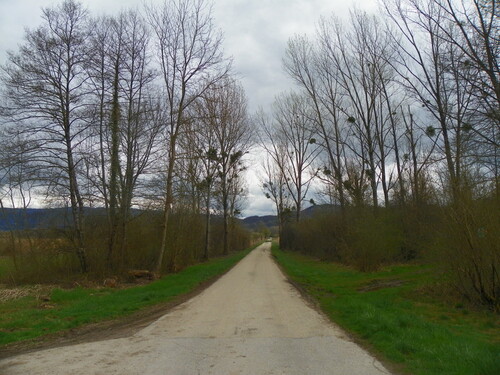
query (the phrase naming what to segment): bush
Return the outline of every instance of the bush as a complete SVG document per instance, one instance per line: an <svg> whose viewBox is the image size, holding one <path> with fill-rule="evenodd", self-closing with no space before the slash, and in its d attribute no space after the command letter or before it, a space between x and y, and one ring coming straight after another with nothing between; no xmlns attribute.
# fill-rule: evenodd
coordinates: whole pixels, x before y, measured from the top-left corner
<svg viewBox="0 0 500 375"><path fill-rule="evenodd" d="M468 201L464 199L456 206L448 207L443 211L446 219L436 243L437 256L435 258L443 268L451 274L454 287L470 301L478 304L482 304L500 313L500 208L497 199L486 199L478 201Z"/></svg>
<svg viewBox="0 0 500 375"><path fill-rule="evenodd" d="M329 214L323 213L313 218L308 218L304 219L298 223L288 223L284 228L281 240L281 246L285 249L302 252L324 260L333 261L337 261L341 260L340 255L346 249L345 224L340 214Z"/></svg>
<svg viewBox="0 0 500 375"><path fill-rule="evenodd" d="M128 278L128 271L133 269L150 270L154 268L161 243L163 216L161 211L149 211L135 212L125 229L121 226L117 231L117 237L110 261L108 254L110 234L108 220L103 209L86 217L85 236L86 251L90 270L88 274L82 275L79 271L79 264L74 252L74 246L71 240L72 230L45 230L18 232L11 232L12 236L3 236L0 240L0 249L7 255L15 260L16 268L12 267L0 276L0 283L70 283L91 280L97 281L112 277L125 280ZM167 247L164 258L163 271L175 272L202 260L205 240L205 224L203 216L182 210L177 210L170 215L167 237ZM230 228L230 243L232 251L238 251L248 247L250 242L250 234L235 221ZM212 220L212 240L210 256L222 255L222 233L220 220Z"/></svg>
<svg viewBox="0 0 500 375"><path fill-rule="evenodd" d="M485 306L500 313L500 206L499 199L493 195L489 198L473 199L471 195L465 195L459 202L445 206L429 205L380 208L375 212L372 207L349 207L343 214L334 211L304 219L298 223L290 223L284 228L281 243L282 249L296 251L325 260L341 262L362 271L373 271L381 266L393 262L424 261L436 263L439 274L445 278L443 285L448 287L447 294L459 294L473 304Z"/></svg>
<svg viewBox="0 0 500 375"><path fill-rule="evenodd" d="M403 228L399 216L393 211L386 209L381 209L375 214L372 208L351 208L343 214L337 212L323 213L314 217L304 219L298 223L289 223L283 230L282 248L302 252L325 260L342 262L356 267L361 270L367 271L376 269L381 265L395 260L400 256L403 243Z"/></svg>
<svg viewBox="0 0 500 375"><path fill-rule="evenodd" d="M375 213L372 209L366 208L360 208L350 212L349 224L345 235L347 246L340 256L343 262L354 266L361 271L372 271L378 269L381 265L389 263L397 259L401 252L403 241L403 235L401 222L398 216L388 209L382 209Z"/></svg>
<svg viewBox="0 0 500 375"><path fill-rule="evenodd" d="M17 233L13 241L9 241L9 253L14 263L15 267L10 267L7 271L0 275L0 283L13 284L33 283L37 284L44 283L51 283L55 281L65 281L73 274L78 272L79 266L76 258L70 250L71 244L67 237L58 231L26 231Z"/></svg>

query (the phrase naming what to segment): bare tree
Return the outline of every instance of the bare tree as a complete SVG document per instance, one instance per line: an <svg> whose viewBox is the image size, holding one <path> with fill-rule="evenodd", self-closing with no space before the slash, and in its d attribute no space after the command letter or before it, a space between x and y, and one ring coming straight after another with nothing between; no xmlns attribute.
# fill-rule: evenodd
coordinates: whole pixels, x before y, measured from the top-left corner
<svg viewBox="0 0 500 375"><path fill-rule="evenodd" d="M397 0L392 4L387 3L386 8L402 38L399 50L398 71L407 90L428 112L436 122L438 126L428 125L427 134L431 137L437 137L441 140L437 145L445 158L451 192L452 200L457 201L460 195L463 165L467 134L464 124L471 101L471 94L466 82L458 79L454 72L453 66L456 62L458 49L446 42L440 24L446 22L443 11L436 2L428 0L412 0L405 3L401 0Z"/></svg>
<svg viewBox="0 0 500 375"><path fill-rule="evenodd" d="M159 142L162 114L158 100L153 96L159 93L152 84L154 76L151 69L148 54L149 32L144 21L135 11L124 12L113 18L99 18L92 21L92 30L87 69L91 89L94 99L91 134L88 144L87 163L92 174L89 179L97 190L97 199L103 201L108 213L109 229L107 260L108 266L113 268L119 254L119 263L123 267L127 237L127 228L133 199L142 175L148 172L152 162L152 154L159 148L154 146Z"/></svg>
<svg viewBox="0 0 500 375"><path fill-rule="evenodd" d="M463 89L469 90L467 101L472 102L461 112L469 112L459 117L463 127L470 135L465 135L475 163L479 163L489 169L489 173L495 181L497 196L500 196L499 184L498 153L500 142L500 53L500 3L496 0L485 1L481 0L440 0L435 2L439 12L417 3L416 7L423 16L433 21L439 29L441 38L450 45L449 49L455 51L450 61L450 73L455 76L455 80L462 81ZM446 20L440 23L439 19ZM462 93L462 98L467 97Z"/></svg>
<svg viewBox="0 0 500 375"><path fill-rule="evenodd" d="M86 160L89 179L93 185L86 190L91 202L100 199L105 208L109 210L108 175L107 165L109 161L108 142L108 131L112 85L112 72L110 68L113 64L111 60L113 55L111 51L114 37L113 19L107 16L91 20L90 25L92 31L89 36L86 70L89 78L88 82L91 95L91 123L89 129L90 134Z"/></svg>
<svg viewBox="0 0 500 375"><path fill-rule="evenodd" d="M252 130L250 126L247 110L247 101L242 87L234 81L228 79L221 82L220 86L213 86L204 94L204 101L206 108L205 118L210 122L215 138L215 148L217 152L217 176L220 190L218 196L222 210L224 231L223 238L223 253L227 254L229 250L229 219L234 213L234 205L236 197L241 194L237 191L241 188L240 181L241 175L245 168L243 164L243 158L251 146Z"/></svg>
<svg viewBox="0 0 500 375"><path fill-rule="evenodd" d="M203 257L208 259L211 233L211 215L215 208L220 208L223 219L223 253L228 253L231 224L235 215L239 212L242 197L245 190L241 178L244 170L243 157L251 145L251 130L246 107L246 99L242 87L230 78L226 78L218 85L214 85L195 101L189 110L189 120L179 143L183 154L182 163L185 167L182 173L184 177L180 178L193 197L203 196L204 201L203 208L205 219L205 241Z"/></svg>
<svg viewBox="0 0 500 375"><path fill-rule="evenodd" d="M295 93L278 95L274 104L273 121L267 121L261 117L261 146L264 147L284 176L284 181L291 198L294 202L295 216L296 221L299 221L302 204L306 198L312 181L316 176L318 171L314 169L314 163L320 152L316 137L317 132L314 120L314 111L309 104L307 98Z"/></svg>
<svg viewBox="0 0 500 375"><path fill-rule="evenodd" d="M72 0L66 0L61 5L43 10L43 24L35 30L26 32L25 40L18 52L9 54L7 65L3 67L2 79L5 89L4 96L7 100L7 108L2 109L21 131L24 137L37 140L41 146L36 153L36 161L46 169L46 185L49 189L62 188L70 202L72 215L73 233L73 241L82 272L87 272L89 268L85 247L84 230L84 204L80 190L78 174L81 158L78 151L87 127L86 110L86 76L82 68L86 58L84 45L87 37L86 24L87 11L80 4Z"/></svg>
<svg viewBox="0 0 500 375"><path fill-rule="evenodd" d="M223 55L221 34L215 29L211 13L211 6L204 0L176 0L165 4L161 7L149 7L147 11L150 23L156 38L157 55L160 65L165 92L168 115L165 130L168 135L168 159L166 167L166 179L164 221L162 240L156 264L156 271L160 272L166 247L166 241L168 220L173 200L172 188L174 167L177 157L177 148L178 138L186 123L185 112L190 105L209 88L226 75L229 69L230 63Z"/></svg>
<svg viewBox="0 0 500 375"><path fill-rule="evenodd" d="M330 194L331 198L336 195L336 199L344 212L346 201L343 180L345 169L343 162L344 146L344 139L341 121L341 114L342 100L335 77L336 76L335 67L328 59L328 53L320 38L316 46L305 36L296 36L289 40L284 60L284 66L285 70L309 96L315 113L315 120L317 124L318 134L321 139L319 143L323 148L326 155L326 163L319 177L325 176L321 180L334 187L335 194Z"/></svg>
<svg viewBox="0 0 500 375"><path fill-rule="evenodd" d="M346 144L352 157L363 160L365 172L370 180L373 204L376 210L378 203L378 187L381 183L386 206L389 201L389 174L387 170L387 165L392 149L388 141L390 135L392 111L390 107L391 90L392 69L388 62L394 53L392 45L383 26L377 18L358 11L352 11L350 17L350 27L346 28L340 21L333 18L329 21L323 21L320 31L320 39L325 59L336 68L333 77L336 81L337 87L344 99L340 109L347 121L349 129Z"/></svg>
<svg viewBox="0 0 500 375"><path fill-rule="evenodd" d="M289 218L291 212L292 204L286 184L286 175L284 174L285 154L283 148L279 146L275 149L272 150L277 152L267 152L266 157L262 163L262 174L260 178L261 186L266 198L271 200L274 204L278 221L278 233L280 244L284 227ZM269 142L269 140L262 140L265 142Z"/></svg>
<svg viewBox="0 0 500 375"><path fill-rule="evenodd" d="M159 137L164 113L161 109L159 100L153 96L159 92L152 84L154 75L149 63L148 50L149 34L143 20L137 13L129 12L120 16L119 21L124 24L124 43L120 81L123 114L120 123L118 136L119 144L117 148L122 151L117 166L119 189L118 199L120 212L118 222L122 227L120 232L122 261L127 239L127 232L126 228L130 219L130 210L132 206L134 195L138 194L137 189L142 176L151 172L152 163L157 159L153 155L159 145Z"/></svg>
<svg viewBox="0 0 500 375"><path fill-rule="evenodd" d="M481 0L441 0L436 2L443 12L443 16L452 22L455 27L451 29L444 23L437 23L445 39L463 52L463 57L460 62L470 68L473 67L474 75L467 77L461 77L471 82L474 94L478 97L484 118L492 120L498 128L500 124L500 69L500 3L496 0L485 1ZM471 130L479 134L485 142L492 142L498 147L498 139L492 138L486 129L474 126ZM434 17L433 13L425 16ZM420 10L426 12L423 6Z"/></svg>
<svg viewBox="0 0 500 375"><path fill-rule="evenodd" d="M401 118L404 124L404 134L399 143L399 146L403 155L401 169L402 167L402 182L405 188L398 191L399 195L405 194L416 209L421 207L431 200L429 193L430 189L428 176L437 139L429 145L426 141L426 135L424 130L417 125L410 107L405 110L401 109Z"/></svg>
<svg viewBox="0 0 500 375"><path fill-rule="evenodd" d="M211 220L217 175L217 165L219 156L215 134L215 129L216 123L213 119L206 102L207 98L204 96L199 98L193 107L192 121L190 121L190 127L184 140L186 144L184 147L189 150L190 154L189 158L195 160L199 165L199 170L192 184L194 188L198 189L204 198L205 232L205 238L203 256L204 260L209 259L211 238Z"/></svg>

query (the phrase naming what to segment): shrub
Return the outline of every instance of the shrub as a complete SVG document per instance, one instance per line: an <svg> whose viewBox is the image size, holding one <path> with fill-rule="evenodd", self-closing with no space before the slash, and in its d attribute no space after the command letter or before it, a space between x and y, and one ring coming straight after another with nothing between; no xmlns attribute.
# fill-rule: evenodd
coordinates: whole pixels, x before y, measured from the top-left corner
<svg viewBox="0 0 500 375"><path fill-rule="evenodd" d="M398 216L388 209L380 210L376 213L371 209L367 208L359 208L350 212L349 224L345 236L347 245L341 255L342 261L353 266L362 271L370 271L378 269L382 265L394 261L400 253L403 241L402 227Z"/></svg>
<svg viewBox="0 0 500 375"><path fill-rule="evenodd" d="M436 247L438 254L437 259L442 268L450 272L454 286L470 301L485 305L500 313L500 208L497 199L486 199L478 201L468 201L464 199L457 205L446 208L444 214L447 219L438 238Z"/></svg>
<svg viewBox="0 0 500 375"><path fill-rule="evenodd" d="M323 213L313 217L304 219L298 223L288 223L283 231L282 248L290 250L299 251L325 260L338 261L349 264L366 271L376 269L382 264L392 261L400 255L403 241L403 237L401 221L395 212L385 209L380 209L376 215L372 208L352 208L343 214L333 211L329 213Z"/></svg>

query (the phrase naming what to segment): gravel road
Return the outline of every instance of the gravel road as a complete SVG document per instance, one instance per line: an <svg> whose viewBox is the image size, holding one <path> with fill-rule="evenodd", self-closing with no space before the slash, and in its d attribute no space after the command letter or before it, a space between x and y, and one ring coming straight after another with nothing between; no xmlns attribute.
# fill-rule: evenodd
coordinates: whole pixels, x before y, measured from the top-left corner
<svg viewBox="0 0 500 375"><path fill-rule="evenodd" d="M265 243L254 250L230 271L202 293L171 311L139 332L129 337L50 349L17 356L0 361L0 375L32 374L66 374L77 375L101 374L182 375L213 374L220 375L231 374L268 375L273 374L328 375L368 375L391 374L382 364L350 340L335 326L308 304L286 279L270 255L270 243Z"/></svg>

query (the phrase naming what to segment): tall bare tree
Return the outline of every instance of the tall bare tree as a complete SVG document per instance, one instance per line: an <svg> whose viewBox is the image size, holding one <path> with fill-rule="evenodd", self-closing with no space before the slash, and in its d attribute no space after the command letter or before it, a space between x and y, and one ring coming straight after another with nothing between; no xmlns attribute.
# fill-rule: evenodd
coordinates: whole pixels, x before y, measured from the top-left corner
<svg viewBox="0 0 500 375"><path fill-rule="evenodd" d="M340 21L334 18L323 22L320 31L320 39L326 60L335 67L336 74L332 77L337 81L337 87L344 99L340 110L347 119L349 131L346 144L349 148L351 156L363 160L365 172L370 180L373 206L378 207L378 188L380 183L384 196L385 205L389 204L389 174L387 170L388 159L392 149L388 141L392 112L390 106L390 83L392 79L392 69L388 62L393 54L393 47L381 22L375 17L360 11L352 11L349 20L350 27L344 27Z"/></svg>
<svg viewBox="0 0 500 375"><path fill-rule="evenodd" d="M142 175L151 167L152 155L157 147L162 117L159 100L153 96L159 93L152 83L154 76L151 69L148 54L149 32L144 21L136 11L121 12L117 17L103 17L93 20L89 54L90 58L87 67L94 105L92 127L87 162L91 166L92 174L88 179L95 181L99 201L102 201L107 209L109 222L109 233L107 257L108 266L114 268L117 259L123 267L128 225L132 203Z"/></svg>
<svg viewBox="0 0 500 375"><path fill-rule="evenodd" d="M470 97L462 94L462 103L465 97L470 103L462 112L462 127L471 134L467 135L469 147L473 149L474 163L479 163L489 169L490 173L496 181L496 193L500 196L498 172L498 151L500 144L500 33L500 3L496 0L440 0L435 2L440 12L417 3L415 7L422 16L434 21L439 29L441 37L450 45L449 49L455 51L450 61L450 73L455 75L455 81L462 81L462 90L468 89Z"/></svg>
<svg viewBox="0 0 500 375"><path fill-rule="evenodd" d="M252 145L252 129L250 125L247 109L247 101L242 87L233 80L227 78L218 85L214 85L204 94L204 103L206 108L204 117L209 123L215 137L215 141L217 177L220 189L218 196L222 210L224 231L223 246L223 253L227 254L229 250L229 221L233 213L235 200L238 195L234 193L241 187L239 183L244 168L243 164L243 157Z"/></svg>
<svg viewBox="0 0 500 375"><path fill-rule="evenodd" d="M224 57L222 50L222 36L216 29L213 22L211 5L204 0L177 0L170 2L166 2L160 7L149 7L147 11L149 20L156 38L156 53L160 64L165 94L165 103L168 113L165 129L168 140L168 159L165 171L166 178L164 218L164 225L161 242L155 269L159 272L162 266L166 245L168 220L173 202L172 190L177 151L178 138L186 123L186 109L202 94L227 74L230 66L230 61Z"/></svg>
<svg viewBox="0 0 500 375"><path fill-rule="evenodd" d="M335 192L329 195L336 200L344 211L346 203L345 191L343 181L345 166L343 162L344 148L344 138L341 119L342 98L335 77L335 65L328 61L328 51L324 49L325 45L320 39L316 45L304 36L295 36L289 40L284 59L284 66L285 70L309 96L315 113L315 120L318 130L318 135L321 139L318 143L323 147L326 161L325 165L320 176L332 186Z"/></svg>
<svg viewBox="0 0 500 375"><path fill-rule="evenodd" d="M214 206L215 187L217 176L217 165L219 155L217 145L217 140L215 134L215 129L216 123L212 117L213 116L207 103L208 98L204 96L199 98L193 107L193 111L191 125L185 137L186 148L191 150L190 158L196 160L199 164L199 172L196 179L192 185L199 189L204 199L205 231L205 237L203 255L204 260L208 259L210 253L211 235L211 219Z"/></svg>
<svg viewBox="0 0 500 375"><path fill-rule="evenodd" d="M273 153L267 152L266 158L262 162L262 173L260 177L261 186L266 198L271 200L274 204L278 221L278 235L280 244L284 227L289 218L292 208L292 204L286 184L286 176L284 172L285 156L285 151L279 146L271 152ZM260 140L268 144L269 140Z"/></svg>
<svg viewBox="0 0 500 375"><path fill-rule="evenodd" d="M80 146L87 127L86 108L86 83L87 77L83 69L86 58L84 46L88 35L86 27L87 12L80 3L71 0L67 0L57 6L43 9L43 23L38 29L26 31L24 42L16 53L9 53L7 65L3 67L2 81L5 89L4 96L7 101L7 107L2 110L19 129L25 138L39 141L40 147L34 156L39 164L45 166L46 176L46 186L50 189L61 188L70 202L72 217L73 241L82 272L87 272L89 268L86 252L84 233L84 204L80 189L78 171L81 161Z"/></svg>
<svg viewBox="0 0 500 375"><path fill-rule="evenodd" d="M282 94L276 98L273 109L273 118L270 122L262 117L260 122L262 135L260 143L272 158L274 163L285 177L284 182L291 198L294 203L295 217L296 221L300 221L300 213L312 182L317 174L314 164L320 152L320 148L317 142L317 131L314 119L315 113L307 97L293 92L288 94Z"/></svg>
<svg viewBox="0 0 500 375"><path fill-rule="evenodd" d="M474 69L474 76L461 77L471 82L474 93L480 101L483 118L493 120L498 128L500 124L500 36L500 4L498 0L441 0L436 2L443 12L444 17L456 27L450 28L446 27L446 23L437 23L447 41L462 51L463 57L460 62L470 68ZM486 142L493 142L498 148L499 144L498 139L492 138L488 132L482 133L487 129L474 127L470 130L475 132ZM425 8L421 7L420 11L425 12ZM433 13L425 16L434 17Z"/></svg>
<svg viewBox="0 0 500 375"><path fill-rule="evenodd" d="M437 145L444 156L445 160L452 200L456 201L460 199L461 183L463 175L464 149L467 136L465 125L467 113L467 107L471 105L471 96L468 84L464 81L455 79L453 66L460 52L456 47L447 43L440 24L446 22L445 14L437 2L429 0L412 0L408 1L399 0L386 4L386 8L400 35L399 45L398 72L408 92L426 109L437 126L431 125L427 126L427 134L431 137L438 137L440 141Z"/></svg>

